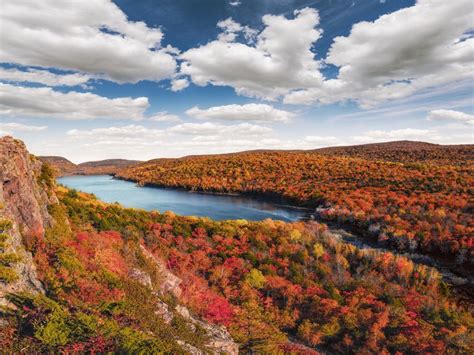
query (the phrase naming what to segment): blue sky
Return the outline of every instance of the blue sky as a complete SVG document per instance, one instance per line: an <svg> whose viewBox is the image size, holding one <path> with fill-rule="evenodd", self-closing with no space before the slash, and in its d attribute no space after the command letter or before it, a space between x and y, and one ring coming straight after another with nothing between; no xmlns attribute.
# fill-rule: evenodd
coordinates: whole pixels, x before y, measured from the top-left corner
<svg viewBox="0 0 474 355"><path fill-rule="evenodd" d="M24 140L32 152L38 155L62 155L75 162L111 158L146 159L258 149L305 149L406 139L445 144L474 143L474 116L473 81L474 71L473 4L463 0L452 3L435 0L404 1L386 0L331 0L309 1L285 0L179 0L115 0L98 0L85 2L44 0L39 6L28 0L4 0L0 9L0 135L9 134Z"/></svg>

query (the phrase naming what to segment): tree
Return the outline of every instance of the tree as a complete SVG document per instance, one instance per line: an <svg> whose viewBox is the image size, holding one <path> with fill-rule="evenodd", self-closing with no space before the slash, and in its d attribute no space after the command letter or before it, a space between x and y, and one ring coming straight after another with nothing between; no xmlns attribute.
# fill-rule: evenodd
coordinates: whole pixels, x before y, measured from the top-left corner
<svg viewBox="0 0 474 355"><path fill-rule="evenodd" d="M246 275L245 280L251 287L258 289L260 289L264 287L266 282L266 278L265 277L260 270L254 268Z"/></svg>

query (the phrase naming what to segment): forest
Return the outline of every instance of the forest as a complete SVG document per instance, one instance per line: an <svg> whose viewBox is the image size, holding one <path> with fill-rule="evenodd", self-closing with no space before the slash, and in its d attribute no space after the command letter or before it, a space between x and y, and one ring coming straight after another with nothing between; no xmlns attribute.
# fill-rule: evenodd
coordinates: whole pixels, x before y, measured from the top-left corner
<svg viewBox="0 0 474 355"><path fill-rule="evenodd" d="M206 334L198 327L191 330L178 313L166 322L159 310L182 302L198 317L227 328L243 353L283 353L306 354L322 352L387 354L391 353L456 354L472 352L474 317L453 302L437 271L391 253L365 250L340 242L329 234L326 226L315 222L284 223L271 220L252 222L241 220L218 222L203 218L177 216L169 212L163 214L123 208L117 204L105 204L90 195L56 187L59 203L48 208L55 221L43 238L33 234L25 236L25 244L32 253L40 278L47 292L43 295L16 294L10 297L18 311L5 314L10 326L2 328L0 347L8 352L20 352L22 348L32 352L157 352L182 353L185 349L176 340L176 336L197 347L206 344ZM167 269L180 278L179 293L156 293L136 282L130 275L138 269L149 276L150 286L164 283L150 262L149 255L164 262ZM2 228L5 235L11 226L5 221Z"/></svg>
<svg viewBox="0 0 474 355"><path fill-rule="evenodd" d="M332 154L315 151L289 152L282 151L254 152L209 156L192 156L179 159L157 159L118 172L117 177L137 182L142 185L151 185L180 188L195 191L253 194L283 200L283 202L315 209L318 217L324 221L332 221L350 225L360 231L366 231L381 244L399 251L426 254L450 260L466 268L472 268L474 261L474 220L472 216L474 208L474 169L468 158L464 164L457 164L454 156L472 156L473 146L461 146L456 149L442 150L411 150L412 163L394 162L393 150L377 149L378 154L375 158L359 157L353 155L370 155L366 150L346 153L336 148L327 148L339 153ZM446 164L448 158L454 164Z"/></svg>

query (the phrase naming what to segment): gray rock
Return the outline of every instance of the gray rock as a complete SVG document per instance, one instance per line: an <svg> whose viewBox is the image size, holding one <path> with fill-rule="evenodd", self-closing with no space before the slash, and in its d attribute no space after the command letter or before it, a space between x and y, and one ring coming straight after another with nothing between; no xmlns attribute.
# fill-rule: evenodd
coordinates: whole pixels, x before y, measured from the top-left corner
<svg viewBox="0 0 474 355"><path fill-rule="evenodd" d="M48 212L48 205L58 202L54 192L41 188L38 183L38 178L41 172L42 163L37 159L29 154L22 142L10 137L2 137L0 141L0 219L9 219L13 224L13 228L6 232L10 235L9 246L5 252L14 253L21 257L21 261L11 267L19 277L16 281L8 284L0 283L0 304L9 305L5 298L6 294L14 292L26 291L34 293L45 291L37 277L36 268L32 259L31 253L27 252L23 243L23 237L43 238L45 229L53 222Z"/></svg>

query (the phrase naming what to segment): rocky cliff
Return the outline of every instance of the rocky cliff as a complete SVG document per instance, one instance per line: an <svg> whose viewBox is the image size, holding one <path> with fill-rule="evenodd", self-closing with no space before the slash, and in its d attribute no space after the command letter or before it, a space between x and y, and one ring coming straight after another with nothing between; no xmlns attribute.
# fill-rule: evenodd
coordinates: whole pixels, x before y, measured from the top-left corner
<svg viewBox="0 0 474 355"><path fill-rule="evenodd" d="M207 336L208 341L204 346L214 354L238 354L238 346L234 341L225 327L209 323L198 319L191 314L188 308L178 304L173 309L166 303L159 301L159 305L156 314L161 316L168 324L172 322L175 317L175 313L183 317L192 329L201 328ZM146 259L151 263L157 271L161 281L159 288L154 290L150 275L144 271L139 269L133 269L130 277L135 279L148 288L161 295L165 295L170 294L179 299L181 295L182 291L180 287L182 280L168 270L162 261L154 256L145 247L140 246L141 251ZM177 339L178 343L191 354L205 354L201 350L186 343L180 339Z"/></svg>
<svg viewBox="0 0 474 355"><path fill-rule="evenodd" d="M35 266L30 253L26 251L24 244L24 238L43 238L46 227L51 224L52 220L48 212L48 205L57 203L48 174L40 161L29 154L25 146L22 142L11 137L2 137L0 141L0 230L2 235L1 256L8 261L3 262L0 284L0 304L5 304L4 294L11 292L27 291L34 292L42 292L43 288L36 276Z"/></svg>
<svg viewBox="0 0 474 355"><path fill-rule="evenodd" d="M7 306L8 311L19 312L26 307L12 301L11 295L22 293L40 297L44 294L51 298L46 302L54 302L51 280L55 278L57 286L66 273L70 275L85 266L79 262L81 248L73 249L73 245L77 246L78 238L74 233L80 233L81 228L70 221L64 212L60 217L54 210L64 210L63 202L58 199L61 195L55 185L54 179L55 173L49 165L29 154L23 142L10 137L0 138L0 306ZM212 324L197 318L187 308L180 304L181 291L180 286L182 280L168 270L163 261L153 255L145 247L140 246L137 252L142 254L148 269L143 269L143 265L132 258L126 260L122 267L129 270L128 275L122 275L124 282L135 281L148 289L150 297L146 302L154 305L153 312L157 319L161 319L174 332L164 337L159 330L138 329L147 337L155 336L157 342L166 341L177 344L188 353L194 354L215 353L238 354L238 346L233 340L225 327ZM65 349L69 341L61 339L63 329L50 319L48 325L34 325L35 331L32 338L28 338L31 334L19 335L29 339L36 345L39 340L51 350ZM109 257L103 260L106 265L110 259L120 260L121 256L95 245L88 253L84 263L97 261L102 252ZM18 317L0 318L0 338L18 331L20 326L14 322ZM188 336L176 328L179 322L184 322L184 327L192 332L201 332L206 340L201 344L190 344ZM33 245L42 245L43 263L37 274L35 263L38 253L37 249L34 258L28 250ZM75 287L69 288L67 292L73 292L81 287L84 294L78 296L87 299L90 291L82 285L87 282L83 275L77 278L78 282ZM94 285L94 297L102 298L98 290L109 287L97 276L89 285ZM71 267L67 273L57 260L64 260ZM130 297L130 289L110 291L125 294L125 298ZM47 249L46 244L59 243L51 251ZM152 282L152 275L159 275L159 283ZM49 326L54 328L47 337L44 332ZM57 232L59 225L67 227ZM106 246L111 240L104 240ZM10 339L10 344L15 344L14 340ZM64 249L69 251L67 258ZM107 275L112 275L112 268ZM62 294L66 298L70 295ZM54 235L54 229L58 235Z"/></svg>

